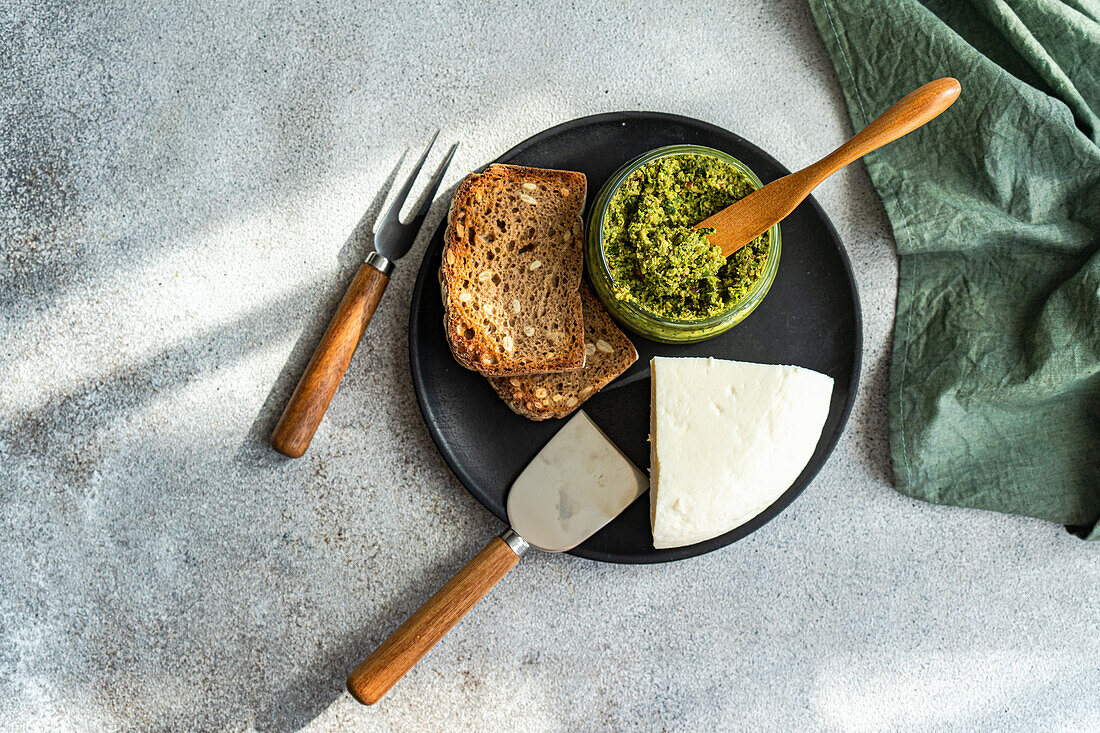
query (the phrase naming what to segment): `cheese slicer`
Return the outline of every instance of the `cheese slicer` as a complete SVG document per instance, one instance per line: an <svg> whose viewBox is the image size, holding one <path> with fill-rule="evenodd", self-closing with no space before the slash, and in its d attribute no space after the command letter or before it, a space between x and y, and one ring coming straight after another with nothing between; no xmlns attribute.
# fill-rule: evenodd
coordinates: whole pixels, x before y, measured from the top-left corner
<svg viewBox="0 0 1100 733"><path fill-rule="evenodd" d="M582 411L578 411L545 445L514 481L507 497L508 530L496 537L375 649L347 678L347 689L361 704L374 704L436 644L516 564L529 547L552 553L564 552L579 545L612 520L648 489L648 479Z"/></svg>

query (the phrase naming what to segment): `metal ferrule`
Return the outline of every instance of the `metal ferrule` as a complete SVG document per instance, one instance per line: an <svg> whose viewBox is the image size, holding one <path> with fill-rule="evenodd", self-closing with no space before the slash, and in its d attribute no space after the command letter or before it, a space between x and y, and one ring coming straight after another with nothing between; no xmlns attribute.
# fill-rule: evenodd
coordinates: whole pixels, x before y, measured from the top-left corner
<svg viewBox="0 0 1100 733"><path fill-rule="evenodd" d="M389 277L394 268L394 263L382 255L377 252L373 252L365 258L365 263L373 267Z"/></svg>
<svg viewBox="0 0 1100 733"><path fill-rule="evenodd" d="M530 546L523 538L512 529L507 530L499 536L517 556L522 557Z"/></svg>

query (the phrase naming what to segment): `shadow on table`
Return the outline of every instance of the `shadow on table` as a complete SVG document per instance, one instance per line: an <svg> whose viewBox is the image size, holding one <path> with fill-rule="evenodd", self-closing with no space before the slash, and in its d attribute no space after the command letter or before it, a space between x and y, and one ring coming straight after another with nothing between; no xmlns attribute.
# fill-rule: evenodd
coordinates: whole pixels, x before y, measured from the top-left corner
<svg viewBox="0 0 1100 733"><path fill-rule="evenodd" d="M865 425L857 437L862 453L876 481L893 486L892 464L890 455L889 430L887 406L891 355L888 348L871 367L865 376L860 389L868 403L864 408Z"/></svg>
<svg viewBox="0 0 1100 733"><path fill-rule="evenodd" d="M115 633L120 628L155 628L155 613L138 612L135 597L157 606L176 624L203 624L203 619L226 613L226 627L209 630L208 645L228 644L229 659L246 650L217 632L237 629L236 614L271 601L268 597L246 593L230 601L217 597L227 579L226 554L217 550L236 521L224 502L238 500L224 485L211 484L202 457L179 452L178 446L161 447L151 434L146 445L151 481L108 488L110 502L123 501L95 525L69 527L72 550L65 563L86 569L86 576L71 577L72 568L58 568L51 587L76 599L72 608L95 609L92 615L103 619L103 637L68 635L69 655L91 660L75 677L119 681L117 669L94 666L95 659L141 659L157 667L170 663L139 648L135 636ZM31 410L10 413L0 418L0 445L13 456L36 456L37 468L54 479L33 497L37 505L74 504L104 491L97 484L107 424L216 371L265 342L283 338L299 321L285 314L313 313L235 454L236 470L249 473L289 462L268 446L269 434L349 280L373 244L371 231L403 162L403 155L337 255L341 274L330 284L308 281L225 322L194 333L138 361L51 397ZM303 671L284 684L256 690L263 678L225 660L212 667L198 662L211 652L197 634L173 642L184 650L173 656L191 665L190 674L206 678L227 673L232 677L214 685L223 689L206 703L161 711L162 719L197 729L232 727L254 715L261 730L291 731L305 726L343 694L346 674L421 601L428 597L463 560L461 547L402 587L386 587L385 611L344 630L339 642L315 651L304 649L300 659L264 652L263 639L257 642L255 662ZM236 572L247 579L253 564L278 555L279 550L264 544L279 538L259 532L254 536L247 532L229 541L244 563ZM153 575L153 583L174 563L192 573L169 594L160 586L134 588L135 568ZM434 456L440 471L446 470L418 419L411 452ZM110 542L93 533L100 525L112 528ZM415 255L402 264L412 273L419 263ZM295 611L276 602L277 614ZM131 565L126 572L118 569L122 558ZM439 195L447 201L457 185ZM237 514L262 508L243 506ZM254 625L244 621L238 633ZM370 574L369 563L360 572Z"/></svg>
<svg viewBox="0 0 1100 733"><path fill-rule="evenodd" d="M407 154L407 149L337 255L340 269L333 285L329 286L321 299L304 300L300 305L312 313L248 432L248 442L267 444L278 420L324 333L331 318L351 281L366 257L373 249L373 228ZM438 195L438 200L449 201L457 187L456 183ZM418 187L424 186L431 173L430 169L420 173L416 182ZM397 266L418 269L419 263L410 258ZM429 235L435 225L424 225L416 239ZM417 201L406 204L406 209L413 210L421 205L423 194Z"/></svg>
<svg viewBox="0 0 1100 733"><path fill-rule="evenodd" d="M248 438L254 442L268 442L279 416L310 359L347 287L365 258L373 249L373 228L407 154L406 150L345 242L338 256L339 272L320 298L302 301L299 306L310 313L304 328L248 432Z"/></svg>
<svg viewBox="0 0 1100 733"><path fill-rule="evenodd" d="M381 609L338 640L334 646L310 659L299 674L277 689L258 697L257 701L266 700L266 704L257 710L254 724L257 731L275 733L290 733L306 727L344 694L346 677L362 661L394 630L453 575L472 555L477 548L459 547L451 549L429 568L425 568L403 587L388 587L385 592L393 601L379 605ZM400 694L401 684L399 680L390 694ZM385 697L378 705L386 705Z"/></svg>
<svg viewBox="0 0 1100 733"><path fill-rule="evenodd" d="M296 731L307 725L344 694L346 677L377 645L426 599L439 588L466 559L467 548L457 548L404 588L386 587L385 594L395 600L382 606L387 609L352 629L335 644L302 663L303 671L278 689L257 697L256 728L261 731ZM273 460L283 463L307 459L288 459L269 446L270 435L325 329L348 283L374 245L372 231L405 156L391 172L382 189L345 243L339 255L340 273L321 301L312 300L305 306L314 311L254 420L238 452L237 459L245 464L269 463ZM420 428L418 437L424 444L422 452L435 457L443 465L423 425L418 422ZM417 237L429 238L438 224L432 216ZM419 258L411 257L397 265L413 272L419 267ZM448 202L459 185L455 184L437 195L439 200ZM428 176L423 172L416 183L421 187ZM417 200L405 206L409 211L420 204ZM370 572L369 566L364 565L363 572Z"/></svg>

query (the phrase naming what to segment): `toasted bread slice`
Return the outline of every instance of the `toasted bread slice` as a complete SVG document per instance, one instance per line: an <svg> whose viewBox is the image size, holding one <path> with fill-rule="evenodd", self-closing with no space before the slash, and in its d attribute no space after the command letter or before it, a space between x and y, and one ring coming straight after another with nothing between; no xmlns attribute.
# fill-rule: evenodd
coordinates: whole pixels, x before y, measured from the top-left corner
<svg viewBox="0 0 1100 733"><path fill-rule="evenodd" d="M585 337L586 362L582 369L556 373L507 377L489 377L489 383L514 412L533 420L564 417L576 410L586 400L625 371L638 357L635 347L609 316L603 306L588 287L584 285L581 292L582 296Z"/></svg>
<svg viewBox="0 0 1100 733"><path fill-rule="evenodd" d="M581 218L586 194L586 177L581 173L491 164L483 173L465 177L452 201L444 242L443 261L440 272L446 336L457 362L490 377L562 371L582 367L585 358L580 292L583 259Z"/></svg>

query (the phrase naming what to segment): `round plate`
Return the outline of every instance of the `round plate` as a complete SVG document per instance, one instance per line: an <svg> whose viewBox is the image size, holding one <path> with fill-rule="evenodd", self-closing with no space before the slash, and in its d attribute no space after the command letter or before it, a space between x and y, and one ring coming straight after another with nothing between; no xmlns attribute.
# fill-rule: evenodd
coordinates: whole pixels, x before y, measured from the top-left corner
<svg viewBox="0 0 1100 733"><path fill-rule="evenodd" d="M665 345L628 333L639 353L639 359L623 376L585 402L583 408L636 465L645 470L649 462L649 360L654 356L709 356L753 362L800 365L832 376L835 383L830 412L815 452L799 478L779 499L754 519L722 536L687 547L659 550L653 548L649 520L649 497L644 495L607 526L571 552L578 556L608 562L641 563L677 560L713 551L750 534L782 511L816 475L837 442L849 415L859 379L861 344L860 306L849 263L835 230L819 206L811 197L781 223L783 244L778 274L765 300L747 319L723 335L697 344ZM429 243L413 292L410 319L410 361L415 390L427 427L448 464L469 492L506 523L506 492L519 473L563 424L561 420L534 422L514 414L479 375L460 366L451 355L442 326L443 313L438 279L445 221ZM586 117L551 128L517 145L494 162L583 172L588 178L588 206L606 179L625 162L653 148L680 143L698 144L723 150L746 163L766 183L790 173L772 157L735 134L695 119L659 113L625 112Z"/></svg>

